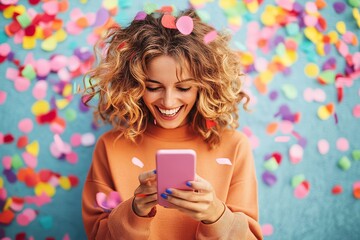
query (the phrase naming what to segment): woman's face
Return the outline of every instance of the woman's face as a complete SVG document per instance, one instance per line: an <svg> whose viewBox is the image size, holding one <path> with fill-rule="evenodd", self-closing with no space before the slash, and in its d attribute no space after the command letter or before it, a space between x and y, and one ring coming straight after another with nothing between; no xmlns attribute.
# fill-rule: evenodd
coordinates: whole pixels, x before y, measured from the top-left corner
<svg viewBox="0 0 360 240"><path fill-rule="evenodd" d="M182 75L177 78L177 71L179 75L180 70L178 65L172 57L163 55L155 58L148 63L148 73L147 71L148 78L146 81L146 90L143 99L144 102L156 120L156 124L164 128L169 129L176 128L187 123L188 119L187 116L196 102L198 89L194 83L194 80L188 71L183 67Z"/></svg>

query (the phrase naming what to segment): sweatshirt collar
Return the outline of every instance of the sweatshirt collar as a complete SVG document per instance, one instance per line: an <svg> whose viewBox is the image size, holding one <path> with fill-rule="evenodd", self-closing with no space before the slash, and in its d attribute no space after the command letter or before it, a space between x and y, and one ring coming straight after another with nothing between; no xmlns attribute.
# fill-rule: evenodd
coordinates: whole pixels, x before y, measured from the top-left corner
<svg viewBox="0 0 360 240"><path fill-rule="evenodd" d="M152 124L154 123L149 123L145 132L146 135L156 138L169 141L180 141L192 139L197 135L189 124L184 125L180 127L172 129L166 129L159 126Z"/></svg>

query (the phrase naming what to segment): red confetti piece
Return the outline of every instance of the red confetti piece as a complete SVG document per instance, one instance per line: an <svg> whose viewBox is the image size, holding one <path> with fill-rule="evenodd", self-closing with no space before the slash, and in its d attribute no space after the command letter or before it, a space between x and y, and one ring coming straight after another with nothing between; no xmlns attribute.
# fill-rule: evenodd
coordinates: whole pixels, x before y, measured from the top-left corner
<svg viewBox="0 0 360 240"><path fill-rule="evenodd" d="M24 148L28 143L28 137L25 135L24 135L20 137L19 138L17 142L17 147L20 148Z"/></svg>
<svg viewBox="0 0 360 240"><path fill-rule="evenodd" d="M14 138L12 134L8 134L4 135L4 137L3 142L7 144L12 143L14 140Z"/></svg>
<svg viewBox="0 0 360 240"><path fill-rule="evenodd" d="M40 170L38 174L39 176L40 181L43 182L48 182L53 174L51 170L43 169L45 170Z"/></svg>
<svg viewBox="0 0 360 240"><path fill-rule="evenodd" d="M36 121L40 124L50 123L54 121L56 119L57 115L56 109L54 109L52 110L47 113L36 117Z"/></svg>
<svg viewBox="0 0 360 240"><path fill-rule="evenodd" d="M14 212L10 211L12 210L6 209L8 210L5 210L1 212L0 213L0 223L2 224L6 224L6 225L10 224L13 220L15 216Z"/></svg>
<svg viewBox="0 0 360 240"><path fill-rule="evenodd" d="M280 153L276 152L271 155L274 157L278 164L280 164L282 160L282 155Z"/></svg>
<svg viewBox="0 0 360 240"><path fill-rule="evenodd" d="M216 122L212 120L206 120L206 127L209 129L216 126Z"/></svg>
<svg viewBox="0 0 360 240"><path fill-rule="evenodd" d="M71 187L75 187L78 186L79 182L79 181L78 177L73 175L69 175L68 177L71 184Z"/></svg>
<svg viewBox="0 0 360 240"><path fill-rule="evenodd" d="M335 195L341 194L343 191L343 189L341 185L335 185L332 189L332 194Z"/></svg>
<svg viewBox="0 0 360 240"><path fill-rule="evenodd" d="M342 102L343 98L343 89L344 88L341 87L337 88L337 99L339 103Z"/></svg>

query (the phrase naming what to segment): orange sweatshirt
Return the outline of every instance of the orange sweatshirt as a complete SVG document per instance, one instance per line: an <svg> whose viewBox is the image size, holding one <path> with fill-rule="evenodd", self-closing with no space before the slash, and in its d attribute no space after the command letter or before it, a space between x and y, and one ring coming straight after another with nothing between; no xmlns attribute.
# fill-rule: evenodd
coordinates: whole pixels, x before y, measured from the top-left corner
<svg viewBox="0 0 360 240"><path fill-rule="evenodd" d="M245 135L237 131L227 130L223 133L220 146L210 151L207 144L187 126L169 130L150 124L143 136L141 143L135 144L123 138L115 141L117 134L113 132L107 132L98 139L93 156L93 160L84 185L82 199L82 212L85 229L89 239L140 240L144 239L157 240L169 239L173 240L204 239L262 239L261 231L258 222L258 208L257 185L253 158L250 145ZM158 149L172 149L179 148L195 149L197 156L197 174L212 184L218 198L226 204L226 210L222 216L217 222L210 224L199 222L176 210L165 208L157 205L157 214L153 217L139 217L132 211L132 203L134 191L139 184L138 175L143 172L155 169L155 154ZM96 194L100 192L108 194L112 191L117 191L122 199L121 203L110 211L105 211L97 205ZM228 158L231 163L224 164L219 158Z"/></svg>

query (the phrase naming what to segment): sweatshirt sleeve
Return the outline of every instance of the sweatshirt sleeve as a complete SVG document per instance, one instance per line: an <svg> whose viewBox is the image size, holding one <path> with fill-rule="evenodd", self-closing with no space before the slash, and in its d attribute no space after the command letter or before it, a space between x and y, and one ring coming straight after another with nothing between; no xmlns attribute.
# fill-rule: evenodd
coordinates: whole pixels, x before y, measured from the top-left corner
<svg viewBox="0 0 360 240"><path fill-rule="evenodd" d="M196 239L200 240L219 239L244 239L248 240L263 239L260 226L258 222L258 203L257 182L252 151L249 141L245 135L241 134L237 150L233 175L231 181L227 199L225 203L226 207L224 213L216 223L208 224L200 223L198 226Z"/></svg>
<svg viewBox="0 0 360 240"><path fill-rule="evenodd" d="M112 239L148 239L150 232L150 224L153 218L147 217L140 217L135 214L132 209L132 203L133 197L124 201L120 199L120 203L113 209L104 209L97 204L96 197L97 193L101 192L107 195L111 192L116 190L112 181L111 171L108 164L105 144L103 139L100 138L95 147L92 163L89 170L87 178L84 184L82 195L82 216L85 229L88 239L99 239L103 240Z"/></svg>

